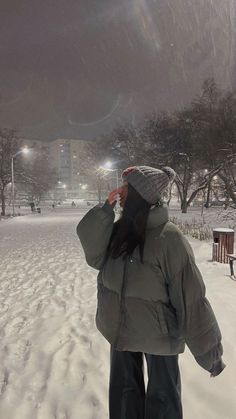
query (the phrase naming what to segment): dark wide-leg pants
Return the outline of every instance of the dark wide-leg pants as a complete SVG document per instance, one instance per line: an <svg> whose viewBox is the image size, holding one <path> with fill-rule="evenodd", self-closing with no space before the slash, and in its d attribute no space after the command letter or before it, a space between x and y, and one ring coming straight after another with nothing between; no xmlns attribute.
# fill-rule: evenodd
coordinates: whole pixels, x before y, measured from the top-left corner
<svg viewBox="0 0 236 419"><path fill-rule="evenodd" d="M183 419L182 413L181 394L181 383L178 362L178 355L170 356L165 356L145 354L147 365L148 379L147 390L145 393L145 388L143 370L143 352L116 351L111 346L110 361L109 405L109 419Z"/></svg>

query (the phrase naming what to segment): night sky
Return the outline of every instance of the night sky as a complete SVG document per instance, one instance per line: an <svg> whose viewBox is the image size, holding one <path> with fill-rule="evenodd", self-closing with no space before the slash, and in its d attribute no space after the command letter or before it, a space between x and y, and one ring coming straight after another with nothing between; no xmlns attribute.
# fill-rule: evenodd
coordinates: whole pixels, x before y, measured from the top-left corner
<svg viewBox="0 0 236 419"><path fill-rule="evenodd" d="M235 54L235 0L129 0L0 0L0 127L16 128L22 137L47 140L58 138L73 138L90 139L107 132L118 123L126 121L136 124L146 113L168 109L172 110L189 102L197 94L204 79L213 75L221 87L235 87Z"/></svg>

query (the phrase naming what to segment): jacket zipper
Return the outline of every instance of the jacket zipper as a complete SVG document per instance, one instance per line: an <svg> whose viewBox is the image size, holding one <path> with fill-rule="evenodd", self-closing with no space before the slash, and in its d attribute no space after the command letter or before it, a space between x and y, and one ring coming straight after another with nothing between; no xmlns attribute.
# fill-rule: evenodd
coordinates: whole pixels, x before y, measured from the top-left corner
<svg viewBox="0 0 236 419"><path fill-rule="evenodd" d="M121 329L124 310L123 310L125 305L124 302L124 297L126 289L126 280L127 276L128 268L129 257L127 256L125 261L124 270L122 281L122 286L121 290L120 303L119 322L117 330L116 337L114 343L114 347L116 347L119 339Z"/></svg>

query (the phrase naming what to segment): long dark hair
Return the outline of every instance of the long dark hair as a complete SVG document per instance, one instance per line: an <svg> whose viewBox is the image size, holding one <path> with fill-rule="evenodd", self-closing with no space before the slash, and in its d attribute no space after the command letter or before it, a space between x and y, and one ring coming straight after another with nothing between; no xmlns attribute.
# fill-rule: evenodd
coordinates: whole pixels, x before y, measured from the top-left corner
<svg viewBox="0 0 236 419"><path fill-rule="evenodd" d="M147 221L151 205L146 201L142 197L128 182L128 193L120 219L116 222L114 224L110 240L107 251L108 251L108 255L115 259L119 257L123 254L123 258L128 255L131 256L135 248L139 245L139 252L141 261L143 264L143 255L145 240L145 236Z"/></svg>

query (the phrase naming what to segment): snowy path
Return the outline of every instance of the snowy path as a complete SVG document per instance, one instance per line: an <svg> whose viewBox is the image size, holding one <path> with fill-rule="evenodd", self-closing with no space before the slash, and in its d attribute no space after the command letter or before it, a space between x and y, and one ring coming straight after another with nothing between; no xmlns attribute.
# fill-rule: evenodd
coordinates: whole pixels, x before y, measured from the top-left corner
<svg viewBox="0 0 236 419"><path fill-rule="evenodd" d="M102 403L107 387L107 370L104 370L103 364L108 362L107 352L109 347L97 335L94 325L94 308L96 304L96 284L94 280L95 272L88 269L81 255L81 251L75 230L79 216L70 211L62 215L40 216L35 215L1 223L0 230L1 277L0 298L1 314L0 325L1 340L0 351L1 360L0 375L0 419L36 419L65 419L80 418L89 419L102 418L106 407Z"/></svg>
<svg viewBox="0 0 236 419"><path fill-rule="evenodd" d="M0 419L108 419L108 405L109 345L96 330L94 320L96 305L96 271L87 267L75 230L82 213L71 209L65 210L59 209L54 213L31 215L0 223L0 415ZM212 304L222 330L225 352L224 359L228 367L223 374L215 379L210 379L209 375L197 365L188 349L180 358L184 412L184 419L235 419L236 411L235 393L236 389L236 284L227 277L228 266L207 262L212 251L209 244L192 241L200 268L204 275L209 300Z"/></svg>

